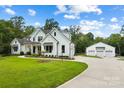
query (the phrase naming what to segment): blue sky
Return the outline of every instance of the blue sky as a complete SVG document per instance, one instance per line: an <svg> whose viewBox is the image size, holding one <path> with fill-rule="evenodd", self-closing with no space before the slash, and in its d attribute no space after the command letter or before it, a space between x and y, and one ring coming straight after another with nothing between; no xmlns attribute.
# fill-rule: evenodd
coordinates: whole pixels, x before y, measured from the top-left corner
<svg viewBox="0 0 124 93"><path fill-rule="evenodd" d="M83 5L77 6L67 5L63 6L49 5L19 5L17 6L0 6L0 19L3 19L8 20L10 17L15 16L23 16L25 19L27 25L42 26L44 25L46 19L50 18L54 18L57 22L58 21L62 29L71 25L80 25L81 27L81 32L84 33L92 32L95 36L107 37L108 36L112 33L119 33L120 30L122 25L124 24L124 6L110 5L99 6L95 5Z"/></svg>

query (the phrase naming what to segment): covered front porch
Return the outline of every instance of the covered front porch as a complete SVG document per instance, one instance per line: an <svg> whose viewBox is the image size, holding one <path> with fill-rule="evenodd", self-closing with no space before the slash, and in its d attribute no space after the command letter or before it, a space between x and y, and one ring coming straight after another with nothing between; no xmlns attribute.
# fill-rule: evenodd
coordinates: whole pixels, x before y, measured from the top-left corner
<svg viewBox="0 0 124 93"><path fill-rule="evenodd" d="M31 45L31 54L41 54L41 45L39 44L35 44Z"/></svg>
<svg viewBox="0 0 124 93"><path fill-rule="evenodd" d="M28 54L26 53L30 52L30 54L40 54L41 52L41 44L39 43L31 43L29 44L25 44L25 48L26 52L25 54Z"/></svg>

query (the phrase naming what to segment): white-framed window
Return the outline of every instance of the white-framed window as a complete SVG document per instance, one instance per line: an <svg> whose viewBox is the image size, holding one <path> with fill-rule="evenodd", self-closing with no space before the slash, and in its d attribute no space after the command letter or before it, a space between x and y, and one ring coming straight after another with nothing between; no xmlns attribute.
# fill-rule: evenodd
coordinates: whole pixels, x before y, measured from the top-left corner
<svg viewBox="0 0 124 93"><path fill-rule="evenodd" d="M33 36L33 41L35 41L35 38Z"/></svg>
<svg viewBox="0 0 124 93"><path fill-rule="evenodd" d="M46 45L48 46L44 46L44 50L45 49L47 53L52 53L53 47L52 45Z"/></svg>
<svg viewBox="0 0 124 93"><path fill-rule="evenodd" d="M56 36L56 32L54 32L54 36Z"/></svg>
<svg viewBox="0 0 124 93"><path fill-rule="evenodd" d="M18 46L14 46L13 48L14 52L17 52L18 50Z"/></svg>
<svg viewBox="0 0 124 93"><path fill-rule="evenodd" d="M15 45L17 42L18 41L15 41Z"/></svg>
<svg viewBox="0 0 124 93"><path fill-rule="evenodd" d="M42 36L38 36L38 41L40 41L44 38Z"/></svg>

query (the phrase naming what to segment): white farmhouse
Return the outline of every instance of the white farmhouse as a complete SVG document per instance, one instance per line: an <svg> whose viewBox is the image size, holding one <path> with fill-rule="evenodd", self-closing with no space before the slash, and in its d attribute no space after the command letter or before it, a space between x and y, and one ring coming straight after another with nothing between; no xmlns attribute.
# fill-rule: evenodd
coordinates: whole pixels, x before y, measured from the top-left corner
<svg viewBox="0 0 124 93"><path fill-rule="evenodd" d="M42 53L44 51L46 52L42 54L46 56L60 57L58 56L69 56L67 57L72 58L74 57L75 49L74 45L71 41L71 34L67 31L65 30L61 31L57 29L54 28L50 31L44 31L40 29L38 29L35 31L27 38L20 39L16 38L12 41L10 45L11 45L11 54L20 54L20 52L24 52L25 55L28 52L32 53L30 54L35 54Z"/></svg>
<svg viewBox="0 0 124 93"><path fill-rule="evenodd" d="M107 44L100 42L98 43L97 43L86 48L86 55L94 56L107 57L114 57L115 55L115 47L113 47Z"/></svg>

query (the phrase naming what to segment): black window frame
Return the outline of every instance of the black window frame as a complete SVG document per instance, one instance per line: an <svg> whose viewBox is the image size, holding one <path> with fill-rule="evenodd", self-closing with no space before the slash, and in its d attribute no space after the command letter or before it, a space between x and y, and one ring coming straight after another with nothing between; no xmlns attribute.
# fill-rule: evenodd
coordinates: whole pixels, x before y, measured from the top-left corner
<svg viewBox="0 0 124 93"><path fill-rule="evenodd" d="M52 53L53 47L52 45L48 45L50 46L45 46L45 49L47 53Z"/></svg>
<svg viewBox="0 0 124 93"><path fill-rule="evenodd" d="M64 52L65 54L65 45L62 45L61 49L63 54Z"/></svg>
<svg viewBox="0 0 124 93"><path fill-rule="evenodd" d="M38 36L38 41L40 41L44 38L42 36Z"/></svg>

